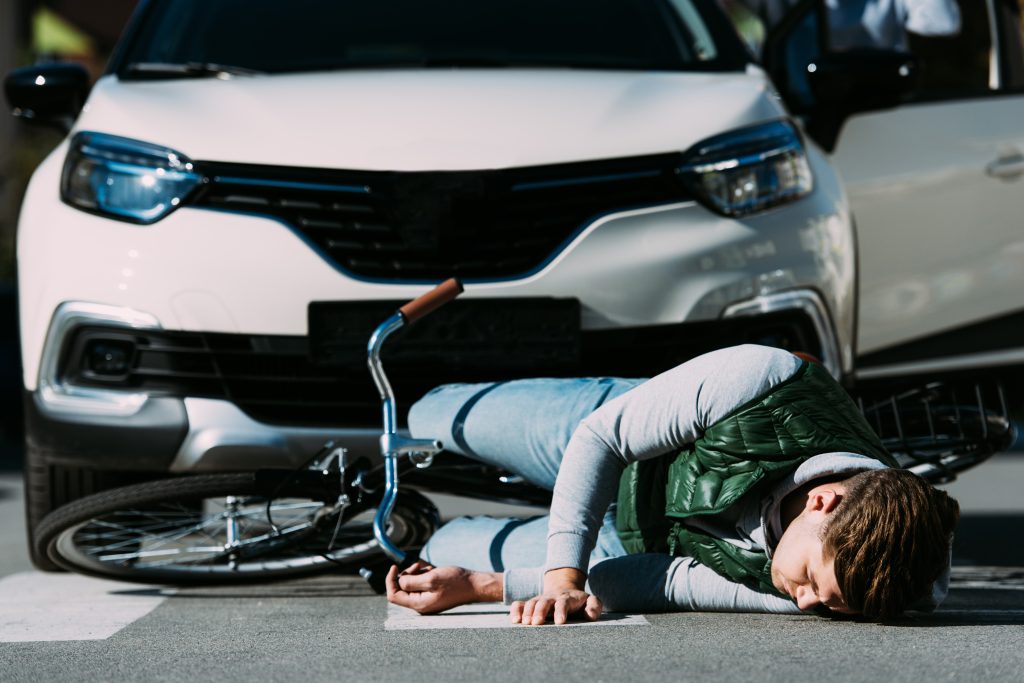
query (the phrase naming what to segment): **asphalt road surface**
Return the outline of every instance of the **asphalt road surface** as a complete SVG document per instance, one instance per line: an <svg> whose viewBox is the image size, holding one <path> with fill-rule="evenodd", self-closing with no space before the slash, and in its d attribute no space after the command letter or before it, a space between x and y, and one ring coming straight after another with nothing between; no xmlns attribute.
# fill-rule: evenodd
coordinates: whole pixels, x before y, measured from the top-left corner
<svg viewBox="0 0 1024 683"><path fill-rule="evenodd" d="M384 599L373 594L358 577L336 574L303 580L241 587L173 590L92 580L70 575L32 572L25 553L20 480L15 472L0 476L0 681L515 681L551 679L561 681L813 681L953 681L1024 681L1024 499L1018 493L1024 478L1024 455L998 457L963 476L951 489L965 511L955 550L953 590L941 610L926 618L884 625L803 617L736 614L685 613L650 615L576 627L505 628L499 607L487 607L479 614L423 618L390 612ZM472 503L445 498L441 506L447 515L478 511Z"/></svg>

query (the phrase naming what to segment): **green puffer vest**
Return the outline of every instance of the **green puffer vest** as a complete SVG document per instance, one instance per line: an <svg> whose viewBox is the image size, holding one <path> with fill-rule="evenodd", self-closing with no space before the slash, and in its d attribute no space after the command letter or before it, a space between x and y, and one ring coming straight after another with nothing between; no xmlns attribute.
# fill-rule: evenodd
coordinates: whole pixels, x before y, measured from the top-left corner
<svg viewBox="0 0 1024 683"><path fill-rule="evenodd" d="M767 553L748 551L686 525L682 520L697 515L713 515L723 512L760 483L770 487L812 456L830 452L855 452L878 460L891 467L897 466L843 388L820 366L805 362L795 375L712 425L695 443L684 451L627 466L620 481L616 527L628 553L653 552L692 557L725 578L771 594L781 595L772 584Z"/></svg>

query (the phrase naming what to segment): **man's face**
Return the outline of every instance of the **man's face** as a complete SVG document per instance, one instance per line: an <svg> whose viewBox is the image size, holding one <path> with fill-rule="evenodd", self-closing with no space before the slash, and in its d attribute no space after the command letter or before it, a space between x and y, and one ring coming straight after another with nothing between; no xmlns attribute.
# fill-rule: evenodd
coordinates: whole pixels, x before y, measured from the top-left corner
<svg viewBox="0 0 1024 683"><path fill-rule="evenodd" d="M823 526L841 498L835 484L815 488L808 494L806 507L785 529L772 559L771 572L773 584L779 591L792 597L800 609L808 610L821 604L833 612L849 614L853 613L843 598L835 576L833 559L825 559L823 542L820 537ZM828 487L832 490L819 491Z"/></svg>

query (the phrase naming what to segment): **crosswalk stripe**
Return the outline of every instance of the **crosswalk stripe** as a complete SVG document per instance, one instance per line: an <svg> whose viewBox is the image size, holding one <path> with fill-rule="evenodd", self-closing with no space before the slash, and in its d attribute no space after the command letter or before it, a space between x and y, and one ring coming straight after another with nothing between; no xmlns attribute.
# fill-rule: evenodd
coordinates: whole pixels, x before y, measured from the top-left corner
<svg viewBox="0 0 1024 683"><path fill-rule="evenodd" d="M145 616L163 602L170 593L150 587L96 579L73 574L60 574L33 571L14 574L0 579L0 642L18 642L100 640L108 638L133 622Z"/></svg>
<svg viewBox="0 0 1024 683"><path fill-rule="evenodd" d="M452 629L525 628L518 625L512 624L509 618L509 608L499 603L480 603L461 606L436 615L419 615L415 611L389 603L387 607L387 618L384 625L385 630ZM649 622L642 615L630 615L610 613L604 613L597 622L571 622L566 626L575 627L634 626L650 626Z"/></svg>

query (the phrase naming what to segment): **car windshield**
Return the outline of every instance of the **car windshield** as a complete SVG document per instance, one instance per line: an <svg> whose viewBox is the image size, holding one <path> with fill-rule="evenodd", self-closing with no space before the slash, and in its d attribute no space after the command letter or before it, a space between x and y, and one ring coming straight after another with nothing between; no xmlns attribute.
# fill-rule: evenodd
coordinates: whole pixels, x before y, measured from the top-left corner
<svg viewBox="0 0 1024 683"><path fill-rule="evenodd" d="M122 77L139 78L191 77L222 74L281 73L341 69L382 68L516 67L648 70L741 69L735 51L721 50L720 42L729 37L711 0L444 0L437 2L414 0L333 1L323 0L153 0L146 5L114 68Z"/></svg>

